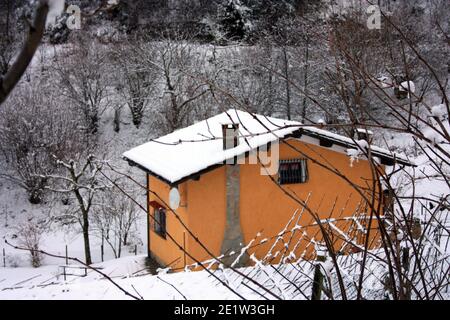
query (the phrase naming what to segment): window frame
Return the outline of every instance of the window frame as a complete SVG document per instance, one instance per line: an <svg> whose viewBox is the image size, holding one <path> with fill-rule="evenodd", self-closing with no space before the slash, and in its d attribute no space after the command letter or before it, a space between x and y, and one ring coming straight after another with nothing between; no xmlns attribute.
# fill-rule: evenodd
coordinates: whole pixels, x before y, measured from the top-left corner
<svg viewBox="0 0 450 320"><path fill-rule="evenodd" d="M159 236L165 239L166 239L167 231L167 212L166 208L162 207L158 207L160 208L155 208L154 211L153 232L157 234Z"/></svg>
<svg viewBox="0 0 450 320"><path fill-rule="evenodd" d="M278 181L279 185L284 185L303 184L308 182L309 180L308 159L302 158L292 159L280 160L279 163ZM287 170L283 174L283 166L294 166L296 165L300 167L295 171L291 168Z"/></svg>

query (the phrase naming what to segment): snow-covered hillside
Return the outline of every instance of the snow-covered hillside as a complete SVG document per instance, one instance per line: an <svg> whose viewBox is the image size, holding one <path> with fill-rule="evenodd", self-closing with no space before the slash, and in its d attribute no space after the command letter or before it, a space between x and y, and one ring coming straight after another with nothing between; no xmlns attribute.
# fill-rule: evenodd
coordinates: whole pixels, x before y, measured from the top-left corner
<svg viewBox="0 0 450 320"><path fill-rule="evenodd" d="M319 299L450 299L450 127L448 41L450 8L445 0L416 0L378 1L379 7L367 7L374 1L362 0L279 1L233 0L203 1L108 1L66 0L84 13L80 30L71 30L66 24L71 14L59 15L64 9L62 0L51 0L47 25L58 22L32 44L41 43L26 71L14 68L26 31L39 1L0 2L0 299L311 299L318 291ZM227 255L247 256L252 265L241 269L225 268L223 257L209 257L202 271L197 263L182 270L159 269L147 265L147 190L145 172L131 165L137 164L174 183L231 158L286 137L297 139L299 135L311 137L318 146L347 154L350 171L360 159L369 160L372 176L363 186L344 175L325 157L300 156L345 180L361 198L361 206L347 217L333 216L335 208L328 219L301 199L296 213L279 234L257 234L253 240ZM240 124L241 144L224 152L221 124L230 121ZM274 243L262 260L257 259L252 246L265 245L270 241ZM196 150L181 140L211 139ZM299 196L291 188L272 180L292 200ZM312 225L302 226L293 218L306 212ZM102 273L65 259L65 255L85 262ZM381 23L374 29L368 27L369 18ZM353 197L339 189L335 197ZM225 110L240 110L232 118ZM11 86L10 74L20 82ZM386 172L378 164L388 164Z"/></svg>

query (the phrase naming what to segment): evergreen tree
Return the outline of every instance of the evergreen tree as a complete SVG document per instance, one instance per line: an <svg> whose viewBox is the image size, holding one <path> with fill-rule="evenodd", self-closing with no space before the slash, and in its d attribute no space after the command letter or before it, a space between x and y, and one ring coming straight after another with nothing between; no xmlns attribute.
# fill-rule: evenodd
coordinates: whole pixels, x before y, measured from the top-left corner
<svg viewBox="0 0 450 320"><path fill-rule="evenodd" d="M219 22L224 35L227 40L237 41L242 40L248 39L252 26L250 19L250 9L242 4L240 0L230 0L223 4L219 8Z"/></svg>

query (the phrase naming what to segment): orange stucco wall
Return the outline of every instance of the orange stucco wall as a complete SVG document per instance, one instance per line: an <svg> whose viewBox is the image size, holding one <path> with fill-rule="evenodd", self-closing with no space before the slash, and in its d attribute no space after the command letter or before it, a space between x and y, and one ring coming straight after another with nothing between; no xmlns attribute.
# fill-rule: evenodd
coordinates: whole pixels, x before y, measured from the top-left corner
<svg viewBox="0 0 450 320"><path fill-rule="evenodd" d="M220 251L225 228L225 208L226 204L225 191L225 169L222 167L202 175L200 180L191 180L178 187L180 191L182 199L180 208L175 211L188 227L190 232L186 230L173 213L167 210L167 232L175 238L180 245L184 243L186 248L190 254L200 261L203 261L210 258L206 250L199 245L199 241L207 246L207 249L216 254ZM164 239L151 230L150 235L150 250L159 260L165 264L178 260L170 266L175 269L184 267L185 263L190 264L195 263L194 259L184 255L183 251L168 237ZM158 179L153 177L149 177L149 185L150 189L164 199L165 203L169 203L168 196L170 189L168 185ZM156 196L150 194L150 201L158 201ZM150 214L153 214L153 209L150 207Z"/></svg>
<svg viewBox="0 0 450 320"><path fill-rule="evenodd" d="M165 265L170 265L170 267L175 268L183 267L184 261L184 255L183 250L180 250L179 245L188 249L187 240L185 240L185 230L179 222L174 214L167 210L166 221L167 230L174 239L176 243L167 236L165 239L153 231L153 219L150 218L149 246L152 254L159 262ZM169 203L170 186L155 177L149 176L149 189L160 197L158 197L150 192L149 201L155 201L164 206ZM189 217L187 213L185 197L186 195L185 186L180 186L182 205L176 212L183 221L184 223L189 224ZM150 206L149 209L149 214L154 216L154 208Z"/></svg>
<svg viewBox="0 0 450 320"><path fill-rule="evenodd" d="M270 238L276 236L285 226L296 210L302 210L294 200L288 198L268 177L260 174L260 165L243 164L241 168L240 179L240 206L241 226L246 244L261 232L261 238ZM179 186L182 196L182 207L175 211L189 228L215 255L219 255L225 230L226 216L226 167L221 167L201 176L199 180L191 180ZM320 166L308 160L309 181L305 184L285 185L288 190L303 199L309 198L308 205L323 218L340 216L345 206L345 215L351 215L360 206L361 198L348 183ZM332 150L291 139L289 143L302 152L322 162L327 161L355 183L368 187L372 176L368 161L361 160L350 165L349 156ZM177 261L170 266L175 268L183 268L185 259L188 264L194 263L169 238L165 239L150 231L150 251L165 264ZM211 258L207 253L181 225L168 209L167 220L167 231L194 256L201 261ZM167 203L170 187L156 178L149 176L149 185L151 190L158 193ZM302 158L299 153L284 144L280 144L280 159ZM305 225L311 222L311 216L305 212L300 224ZM260 258L268 249L267 245L254 250ZM150 195L150 201L156 200L154 196ZM151 207L150 214L154 213Z"/></svg>
<svg viewBox="0 0 450 320"><path fill-rule="evenodd" d="M199 181L189 181L188 186L188 208L190 219L189 227L192 231L207 248L216 255L219 253L224 235L226 219L225 215L226 205L226 185L225 168L221 167L202 176ZM189 237L189 247L193 255L201 261L211 259L207 252L198 243L194 238Z"/></svg>
<svg viewBox="0 0 450 320"><path fill-rule="evenodd" d="M301 212L302 208L296 201L288 197L278 186L273 183L269 177L260 174L260 166L247 164L241 166L241 184L240 205L241 223L246 244L258 234L262 233L258 240L275 238L283 230L296 211ZM308 206L312 211L317 213L321 219L350 216L357 211L363 211L367 208L362 204L361 195L347 182L333 173L308 159L309 178L308 183L287 185L282 186L296 197L307 201ZM294 149L285 144L280 144L280 160L303 158L299 152L317 160L323 164L331 165L353 182L360 186L369 187L372 175L368 161L360 160L350 165L349 157L345 154L336 152L330 149L290 139L289 143ZM312 221L311 215L305 210L298 224L302 226L311 225ZM271 241L255 250L257 258L262 258L267 252L272 243ZM308 236L314 236L319 228L307 228ZM295 243L300 236L298 231L291 243ZM305 248L300 245L297 254L301 254ZM336 247L337 251L341 242L336 241ZM320 232L315 238L321 239ZM291 225L291 229L295 225L295 221ZM281 246L274 251L281 250Z"/></svg>

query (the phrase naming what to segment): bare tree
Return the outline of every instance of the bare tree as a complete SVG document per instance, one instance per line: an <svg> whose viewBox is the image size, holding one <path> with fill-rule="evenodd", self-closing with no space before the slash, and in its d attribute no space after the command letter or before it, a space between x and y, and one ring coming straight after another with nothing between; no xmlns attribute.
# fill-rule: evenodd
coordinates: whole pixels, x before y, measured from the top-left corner
<svg viewBox="0 0 450 320"><path fill-rule="evenodd" d="M83 116L87 132L93 134L97 133L101 117L107 107L106 100L108 96L108 84L106 76L106 52L96 47L91 43L92 39L81 36L76 39L77 45L69 54L66 53L58 58L55 70L59 77L60 82L58 82L61 90L61 94L72 102Z"/></svg>
<svg viewBox="0 0 450 320"><path fill-rule="evenodd" d="M140 215L137 206L121 192L116 188L111 188L102 193L92 216L94 228L97 230L98 236L108 244L114 253L115 258L120 258L122 253L123 246L128 246L130 242L135 236L136 223L139 221Z"/></svg>
<svg viewBox="0 0 450 320"><path fill-rule="evenodd" d="M20 80L22 76L25 72L33 57L39 45L44 34L46 21L49 10L49 0L39 0L37 3L36 12L33 20L30 24L30 26L27 40L26 40L22 49L14 62L11 66L6 74L0 76L0 106L5 100Z"/></svg>
<svg viewBox="0 0 450 320"><path fill-rule="evenodd" d="M164 40L158 43L154 43L143 45L140 51L140 56L143 62L147 64L151 69L156 69L158 73L157 79L158 83L158 87L162 93L158 98L160 102L159 113L154 114L164 132L170 132L177 129L190 122L195 109L195 104L210 91L209 85L195 77L204 67L204 58L201 52L196 52L196 48L187 41L182 35L179 39L164 38Z"/></svg>
<svg viewBox="0 0 450 320"><path fill-rule="evenodd" d="M89 155L78 163L73 160L66 162L59 160L57 162L65 171L66 175L50 175L46 177L60 183L61 187L47 187L51 191L63 194L70 194L75 198L77 205L74 216L81 226L84 241L85 259L86 264L92 264L90 244L90 216L93 210L96 198L100 190L104 190L108 187L100 181L98 174L102 166L101 162L95 161L94 156Z"/></svg>
<svg viewBox="0 0 450 320"><path fill-rule="evenodd" d="M3 155L5 162L4 172L0 175L14 181L27 191L31 204L41 203L45 187L49 182L46 176L58 171L57 165L54 156L65 159L78 153L83 148L84 138L77 125L76 116L68 106L59 103L59 98L53 95L50 88L51 84L45 85L34 81L27 85L20 86L0 111L1 116L0 123L0 151ZM78 135L79 139L73 140L74 135Z"/></svg>
<svg viewBox="0 0 450 320"><path fill-rule="evenodd" d="M146 56L150 57L157 53L153 48L138 41L129 41L114 50L113 57L118 66L118 71L120 80L117 89L124 99L131 112L132 120L134 125L139 128L143 120L146 109L154 96L155 84L157 70L151 65L145 64L140 55L142 48L145 52ZM140 47L145 46L145 48Z"/></svg>
<svg viewBox="0 0 450 320"><path fill-rule="evenodd" d="M31 263L34 268L37 268L41 266L43 258L43 254L40 252L40 248L41 240L43 234L43 230L41 226L32 219L34 218L28 218L24 224L17 227L18 241L20 245L29 250Z"/></svg>
<svg viewBox="0 0 450 320"><path fill-rule="evenodd" d="M344 66L339 58L333 71L340 76L333 80L344 103L347 118L350 122L342 125L346 132L352 133L360 127L402 133L411 137L429 165L418 173L397 164L392 170L386 171L372 152L372 142L369 138L363 144L360 137L349 135L356 146L358 157L363 157L369 161L372 173L365 186L356 185L325 159L312 158L286 141L282 141L301 156L305 157L349 183L362 200L360 209L352 215L323 220L315 210L309 207L307 201L274 181L287 197L298 203L300 211L309 216L312 235L301 233L303 227L293 222L301 220L295 214L284 231L288 233L287 239L280 238L281 232L269 240L264 238L260 243L264 244L272 240L277 251L267 255L267 259L257 259L254 254L255 239L251 241L244 250L254 261L256 268L250 268L246 276L258 282L267 281L274 296L283 297L288 286L295 294L302 294L308 299L317 282L326 279L327 284L319 286L328 299L365 299L369 298L410 299L445 299L448 288L448 272L450 268L448 257L449 232L448 227L448 192L441 195L416 193L416 183L421 179L434 179L449 188L449 155L446 146L449 142L449 122L448 81L436 71L402 29L385 16L386 21L395 29L397 36L404 40L400 49L421 63L430 75L438 95L432 99L424 99L427 86L421 86L421 91L413 90L414 84L406 84L409 102L405 103L393 96L393 86L384 86L384 81L378 78L380 70L378 66L363 62L370 55L334 39L331 44L339 47L339 55L346 60ZM363 102L368 94L372 95L374 104L383 105L393 118L393 123L379 118L370 104ZM223 260L213 256L209 260L202 262L229 279L223 270ZM310 249L316 244L324 245L328 263L318 259L317 263L311 263L309 259L319 256L319 251ZM303 87L290 79L286 79L292 86L317 104L317 108L323 108ZM246 110L248 106L224 88L215 88L231 98L239 108ZM396 180L400 176L409 181L406 193L397 190ZM266 298L260 287L253 287L243 280L246 287ZM404 59L399 61L406 73L410 75L408 62ZM295 233L307 242L302 246L294 239ZM316 277L314 272L322 272L322 277ZM280 283L274 280L274 274L279 276ZM290 263L299 256L299 263ZM339 210L345 213L345 208L333 208ZM416 104L417 108L410 108L411 104ZM371 287L375 282L378 289ZM438 104L429 104L437 100Z"/></svg>
<svg viewBox="0 0 450 320"><path fill-rule="evenodd" d="M13 58L15 49L14 46L18 44L15 44L17 35L13 31L13 26L18 25L17 17L13 3L11 0L7 0L2 6L2 14L0 17L0 25L3 31L0 34L0 74L3 75L9 70L10 64Z"/></svg>
<svg viewBox="0 0 450 320"><path fill-rule="evenodd" d="M276 64L274 53L272 48L257 46L250 47L223 47L213 48L213 56L210 60L211 66L214 71L205 75L214 86L218 86L225 89L250 110L261 114L270 115L278 109L280 97L279 92L279 86L273 74L266 72L266 67L270 65ZM214 101L219 100L221 104L228 104L233 105L233 102L225 96L213 91L214 95Z"/></svg>

